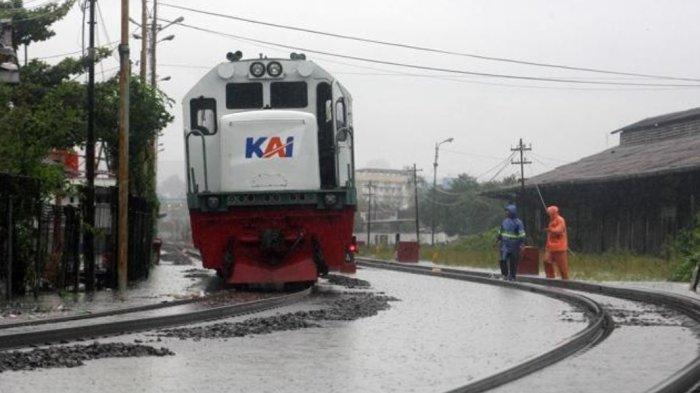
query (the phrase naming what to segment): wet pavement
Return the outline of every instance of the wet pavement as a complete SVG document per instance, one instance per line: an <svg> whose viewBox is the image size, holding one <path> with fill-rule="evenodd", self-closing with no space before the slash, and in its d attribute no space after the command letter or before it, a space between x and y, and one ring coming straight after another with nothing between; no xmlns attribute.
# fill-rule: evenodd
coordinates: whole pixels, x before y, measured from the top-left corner
<svg viewBox="0 0 700 393"><path fill-rule="evenodd" d="M563 315L576 312L568 304L540 295L512 289L438 278L361 268L356 277L370 282L373 290L399 299L374 316L351 321L335 320L313 321L320 326L235 338L203 338L199 340L159 337L156 333L134 334L100 340L104 342L154 342L174 352L174 356L94 360L81 367L1 373L0 380L3 392L70 391L89 385L90 390L108 392L192 392L196 391L219 392L243 391L284 392L327 391L354 392L445 391L509 367L548 350L586 326L583 320L567 321ZM302 303L256 314L255 319L316 310L329 303L323 288L338 292L355 291L321 284L321 293ZM252 319L248 316L198 325L204 327L223 322L234 323Z"/></svg>
<svg viewBox="0 0 700 393"><path fill-rule="evenodd" d="M646 391L696 358L700 352L700 330L698 324L689 318L667 308L597 295L583 294L598 302L610 312L616 327L608 338L596 347L574 357L567 359L496 390L500 392L527 392L558 393L564 390L568 392L635 392Z"/></svg>
<svg viewBox="0 0 700 393"><path fill-rule="evenodd" d="M125 297L110 289L98 291L92 294L78 293L44 293L35 298L32 294L15 300L9 303L0 303L0 325L41 319L90 314L95 312L112 310L168 302L184 299L197 298L217 292L221 289L221 282L211 270L202 269L199 262L174 249L169 252L165 251L161 257L161 263L152 267L149 279L131 285Z"/></svg>

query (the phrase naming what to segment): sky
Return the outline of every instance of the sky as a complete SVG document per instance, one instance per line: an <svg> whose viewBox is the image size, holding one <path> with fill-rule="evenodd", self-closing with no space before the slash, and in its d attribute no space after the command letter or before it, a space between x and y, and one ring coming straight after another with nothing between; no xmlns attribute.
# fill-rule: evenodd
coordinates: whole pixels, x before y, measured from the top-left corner
<svg viewBox="0 0 700 393"><path fill-rule="evenodd" d="M359 37L504 58L637 73L700 78L700 51L696 50L700 31L700 2L692 0L507 0L285 1L159 0L158 17L171 20L183 15L186 24L282 44L347 55L426 66L489 73L595 81L635 83L693 83L536 67L376 45L256 25L167 7L165 3L258 20ZM368 63L308 53L307 57L337 76L353 95L357 167L379 166L397 169L416 163L424 176L431 177L435 143L453 137L454 142L440 146L438 177L452 177L465 172L483 181L520 172L516 165L503 165L520 138L532 146L526 176L537 174L616 145L619 139L609 132L646 117L700 106L700 88L612 86L528 81L460 75ZM184 176L181 98L210 68L223 61L228 51L242 50L245 58L262 54L286 58L291 50L257 45L174 25L163 31L160 37L174 33L175 39L158 44L158 77L172 77L158 86L177 103L171 108L176 119L164 132L159 160L159 182L172 175ZM65 19L55 24L56 37L28 47L29 58L81 50L81 10L77 4ZM103 0L98 2L102 18L98 18L98 44L119 39L119 0ZM96 68L97 79L108 78L116 72L117 54ZM140 20L141 1L131 0L130 16ZM132 60L138 61L140 40L130 40Z"/></svg>

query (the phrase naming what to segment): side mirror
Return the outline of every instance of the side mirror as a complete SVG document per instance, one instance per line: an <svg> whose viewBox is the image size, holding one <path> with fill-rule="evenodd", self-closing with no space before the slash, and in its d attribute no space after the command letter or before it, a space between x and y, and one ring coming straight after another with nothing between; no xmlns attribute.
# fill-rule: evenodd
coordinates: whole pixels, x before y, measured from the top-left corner
<svg viewBox="0 0 700 393"><path fill-rule="evenodd" d="M339 142L345 142L351 134L352 132L350 128L345 127L338 129L336 136L336 140Z"/></svg>

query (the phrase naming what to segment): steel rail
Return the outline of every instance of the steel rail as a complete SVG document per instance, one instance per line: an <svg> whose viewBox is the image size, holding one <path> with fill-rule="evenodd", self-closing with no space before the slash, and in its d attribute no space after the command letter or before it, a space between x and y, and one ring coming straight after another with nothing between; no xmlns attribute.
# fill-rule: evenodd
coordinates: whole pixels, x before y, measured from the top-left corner
<svg viewBox="0 0 700 393"><path fill-rule="evenodd" d="M590 293L657 305L672 309L700 323L700 300L681 295L652 290L645 290L633 288L628 288L571 280L559 280L530 276L518 276L518 283L527 283L540 286L544 288L555 287L563 289ZM695 359L667 378L647 390L647 393L666 393L691 391L700 381L700 354ZM430 266L413 265L410 267L438 276L455 274L488 280L494 280L491 273L462 269L439 267L439 272L433 272ZM357 258L358 264L382 268L395 265L406 266L388 261L364 257Z"/></svg>
<svg viewBox="0 0 700 393"><path fill-rule="evenodd" d="M138 306L112 309L98 312L57 317L23 321L14 323L0 324L0 331L7 329L30 326L35 326L45 324L51 324L67 322L86 319L90 319L139 312L147 311L178 306L199 302L207 299L210 297L197 297L199 298L184 299L144 305Z"/></svg>
<svg viewBox="0 0 700 393"><path fill-rule="evenodd" d="M549 351L502 371L452 390L449 392L472 393L486 391L516 380L555 363L584 349L596 345L606 338L612 330L612 320L605 310L596 302L582 295L560 290L527 283L504 281L484 276L474 276L459 270L451 271L442 270L437 271L425 266L400 264L365 258L356 258L357 263L362 266L393 270L409 273L434 276L513 288L540 294L561 300L583 309L589 317L589 322L588 326Z"/></svg>
<svg viewBox="0 0 700 393"><path fill-rule="evenodd" d="M116 335L186 324L231 317L262 311L294 303L308 296L313 289L309 288L301 291L271 298L231 305L216 307L184 313L169 315L126 320L59 328L30 332L0 335L0 350L23 347L34 345L41 345L46 343L68 341L85 338L100 336Z"/></svg>

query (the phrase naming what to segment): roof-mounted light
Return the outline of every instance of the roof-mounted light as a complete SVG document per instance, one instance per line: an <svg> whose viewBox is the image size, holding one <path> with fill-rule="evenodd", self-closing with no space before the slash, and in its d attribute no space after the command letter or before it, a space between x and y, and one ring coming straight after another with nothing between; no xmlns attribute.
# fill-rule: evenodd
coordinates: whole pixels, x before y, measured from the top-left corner
<svg viewBox="0 0 700 393"><path fill-rule="evenodd" d="M234 62L240 60L242 57L242 53L239 49L239 51L233 52L228 52L226 55L227 60L231 62Z"/></svg>
<svg viewBox="0 0 700 393"><path fill-rule="evenodd" d="M270 76L275 77L279 77L282 73L283 69L281 64L279 62L273 61L274 62L270 62L267 66L267 72Z"/></svg>
<svg viewBox="0 0 700 393"><path fill-rule="evenodd" d="M252 76L257 77L262 77L265 73L265 65L261 62L255 62L250 65L250 66L249 70Z"/></svg>

